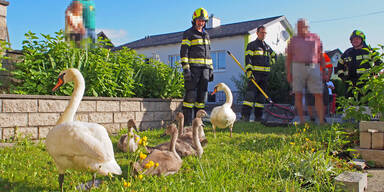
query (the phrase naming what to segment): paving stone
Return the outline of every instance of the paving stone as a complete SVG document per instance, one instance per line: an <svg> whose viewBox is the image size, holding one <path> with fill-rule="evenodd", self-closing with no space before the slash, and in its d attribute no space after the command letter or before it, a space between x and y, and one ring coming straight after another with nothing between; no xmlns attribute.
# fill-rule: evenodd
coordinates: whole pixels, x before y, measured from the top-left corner
<svg viewBox="0 0 384 192"><path fill-rule="evenodd" d="M354 192L364 192L364 191L367 187L367 173L354 172L350 172L348 171L342 173L335 178L336 182L336 185L337 189L342 190L344 190Z"/></svg>
<svg viewBox="0 0 384 192"><path fill-rule="evenodd" d="M354 167L359 170L364 170L367 166L364 160L360 159L354 159L348 162L348 164L352 165Z"/></svg>

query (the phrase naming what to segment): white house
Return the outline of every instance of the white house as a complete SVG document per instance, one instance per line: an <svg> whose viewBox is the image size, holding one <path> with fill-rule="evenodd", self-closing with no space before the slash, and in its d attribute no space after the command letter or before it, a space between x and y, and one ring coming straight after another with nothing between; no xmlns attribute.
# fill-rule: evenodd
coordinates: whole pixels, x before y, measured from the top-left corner
<svg viewBox="0 0 384 192"><path fill-rule="evenodd" d="M239 77L243 72L231 57L226 52L228 49L244 66L245 50L247 44L257 38L256 31L257 27L263 25L266 27L267 35L265 40L277 54L284 53L289 39L293 32L292 27L285 16L279 16L254 20L222 25L219 19L211 15L207 24L207 32L209 33L211 40L211 55L213 59L214 71L214 81L209 83L208 91L213 91L213 87L219 82L223 82L228 85L233 92L236 92L237 88L231 79L234 77ZM149 36L117 47L114 50L124 47L135 49L140 54L157 59L172 66L176 66L180 58L179 54L183 31L179 32Z"/></svg>
<svg viewBox="0 0 384 192"><path fill-rule="evenodd" d="M333 66L334 67L336 67L339 59L340 59L340 58L342 54L343 53L339 50L341 49L336 48L338 49L336 49L329 51L325 51L330 59ZM337 78L337 75L334 74L334 72L333 70L332 77L330 78L334 79L332 78Z"/></svg>

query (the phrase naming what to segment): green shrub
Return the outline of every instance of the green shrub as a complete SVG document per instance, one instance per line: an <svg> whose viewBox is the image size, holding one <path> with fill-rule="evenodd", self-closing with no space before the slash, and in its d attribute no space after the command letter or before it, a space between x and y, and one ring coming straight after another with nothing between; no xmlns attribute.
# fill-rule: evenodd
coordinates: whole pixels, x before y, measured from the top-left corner
<svg viewBox="0 0 384 192"><path fill-rule="evenodd" d="M343 97L339 97L338 102L341 109L343 109L347 119L351 118L357 120L368 120L372 117L377 117L378 113L382 115L379 116L380 120L384 120L383 112L384 110L384 74L381 74L384 67L384 63L381 62L384 60L384 52L383 54L384 46L382 45L378 45L382 48L380 52L378 48L373 48L374 52L370 52L370 58L373 58L373 63L377 64L375 65L367 72L362 75L357 83L358 86L363 84L362 88L354 87L350 86L349 89L353 92L353 97L347 98ZM369 60L366 60L362 62L369 62ZM351 85L351 82L346 82Z"/></svg>
<svg viewBox="0 0 384 192"><path fill-rule="evenodd" d="M0 71L5 71L6 69L2 67L2 63L6 60L9 59L6 55L7 50L10 50L10 46L9 46L10 44L8 42L4 41L0 41L0 62L1 60L0 65ZM2 82L0 82L0 87L2 84Z"/></svg>
<svg viewBox="0 0 384 192"><path fill-rule="evenodd" d="M102 42L92 49L88 50L76 48L64 41L63 31L55 33L55 38L48 35L41 34L42 39L38 38L35 33L29 32L25 35L26 39L23 43L23 52L25 57L23 61L16 64L16 70L12 72L15 79L21 80L21 83L11 86L11 93L19 94L48 95L52 94L51 90L55 83L58 73L67 68L78 68L83 74L86 84L85 96L92 96L121 97L145 97L168 98L178 98L182 97L183 86L181 73L162 63L153 61L146 63L144 55L138 55L135 51L126 48L113 52L108 49L102 47L106 42ZM72 92L72 87L68 86L64 88L53 93L57 95L68 95Z"/></svg>
<svg viewBox="0 0 384 192"><path fill-rule="evenodd" d="M269 97L276 103L280 103L293 104L293 97L290 93L290 87L286 77L285 64L285 58L286 57L281 54L279 54L277 58L276 62L271 68L270 76L269 76L267 93L269 93Z"/></svg>

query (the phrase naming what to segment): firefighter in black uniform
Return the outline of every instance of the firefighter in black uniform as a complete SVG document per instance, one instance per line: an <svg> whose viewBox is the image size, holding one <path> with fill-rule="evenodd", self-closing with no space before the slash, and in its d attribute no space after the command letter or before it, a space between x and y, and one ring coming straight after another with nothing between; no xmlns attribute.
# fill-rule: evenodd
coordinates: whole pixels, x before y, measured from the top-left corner
<svg viewBox="0 0 384 192"><path fill-rule="evenodd" d="M369 54L374 51L365 43L366 38L365 34L359 30L354 30L350 36L350 41L353 47L346 50L341 56L335 69L335 73L344 81L352 81L352 86L356 86L360 88L364 86L364 84L357 85L358 80L360 76L372 67L374 63ZM348 97L352 97L353 95L351 91L348 91L345 96ZM374 62L378 64L382 61L378 60ZM350 85L348 83L346 91ZM363 62L364 60L368 60L368 62Z"/></svg>
<svg viewBox="0 0 384 192"><path fill-rule="evenodd" d="M274 51L264 42L266 31L264 26L259 26L257 29L257 39L249 43L245 52L245 62L246 75L248 79L253 78L260 87L265 91L267 87L268 83L268 79L271 65L275 63L276 59L276 55ZM244 121L249 121L251 112L254 107L255 109L254 113L255 117L255 121L260 121L261 119L265 98L253 83L249 79L248 84L246 91L246 96L242 106L241 115L241 119Z"/></svg>
<svg viewBox="0 0 384 192"><path fill-rule="evenodd" d="M183 111L185 118L185 125L191 125L194 114L200 109L205 109L205 102L207 95L208 82L213 80L213 72L212 59L210 53L210 41L209 36L205 29L206 22L208 21L208 12L203 8L199 8L193 13L192 22L192 27L185 31L184 32L180 52L181 64L183 68L185 92L183 106Z"/></svg>

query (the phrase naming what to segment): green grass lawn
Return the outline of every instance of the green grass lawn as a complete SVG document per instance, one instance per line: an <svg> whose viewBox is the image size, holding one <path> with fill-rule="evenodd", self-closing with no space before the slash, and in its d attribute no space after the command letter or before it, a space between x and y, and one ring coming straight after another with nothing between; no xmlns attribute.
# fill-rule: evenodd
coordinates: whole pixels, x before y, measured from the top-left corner
<svg viewBox="0 0 384 192"><path fill-rule="evenodd" d="M130 164L138 158L137 154L124 153L117 150L116 145L119 136L111 137L115 150L115 157L124 172L122 176L107 177L97 176L105 182L98 188L92 191L333 191L335 186L333 178L343 171L351 169L344 159L340 159L339 155L354 139L353 134L347 134L342 126L316 126L266 127L258 123L235 123L233 138L229 138L229 129L218 129L217 138L213 138L211 126L204 127L208 142L201 159L191 156L183 159L183 166L177 174L165 177L159 177L145 176L141 179L132 175ZM0 191L59 191L58 179L58 173L52 159L48 154L43 143L34 144L25 140L19 141L16 147L8 148L0 148ZM63 188L67 191L75 191L78 184L88 181L92 178L90 173L80 172L71 170L66 172ZM160 138L164 130L139 132L139 135L148 137L148 145L155 145L164 141L169 140L169 136Z"/></svg>

